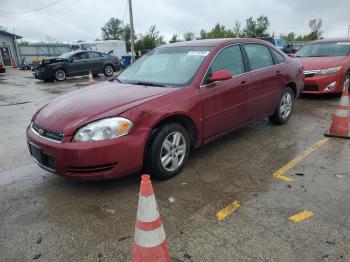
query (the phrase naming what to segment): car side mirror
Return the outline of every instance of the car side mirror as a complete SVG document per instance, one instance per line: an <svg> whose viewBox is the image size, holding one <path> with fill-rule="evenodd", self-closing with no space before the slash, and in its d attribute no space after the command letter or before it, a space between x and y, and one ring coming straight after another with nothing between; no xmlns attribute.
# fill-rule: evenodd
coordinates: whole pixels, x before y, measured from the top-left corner
<svg viewBox="0 0 350 262"><path fill-rule="evenodd" d="M218 70L213 72L211 77L210 78L210 82L214 82L227 80L232 78L233 75L230 72L226 70Z"/></svg>

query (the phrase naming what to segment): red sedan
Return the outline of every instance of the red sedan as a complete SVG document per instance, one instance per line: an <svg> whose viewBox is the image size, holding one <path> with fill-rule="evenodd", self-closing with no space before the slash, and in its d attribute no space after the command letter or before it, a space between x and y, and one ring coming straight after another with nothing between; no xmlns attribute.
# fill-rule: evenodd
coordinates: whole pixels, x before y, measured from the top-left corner
<svg viewBox="0 0 350 262"><path fill-rule="evenodd" d="M350 38L342 38L340 39L326 39L314 41L300 49L295 55L300 58L304 67L305 81L305 85L301 93L319 94L330 93L342 93L344 88L349 88L350 78Z"/></svg>
<svg viewBox="0 0 350 262"><path fill-rule="evenodd" d="M295 99L303 85L303 72L298 60L290 58L273 46L264 41L253 39L216 39L176 43L158 47L140 59L123 72L112 82L107 82L70 93L60 97L40 109L33 117L30 125L27 130L27 138L30 152L36 162L43 168L55 174L83 179L107 179L146 171L163 180L172 177L182 169L189 155L190 149L205 144L261 118L268 117L276 124L286 123L290 117Z"/></svg>

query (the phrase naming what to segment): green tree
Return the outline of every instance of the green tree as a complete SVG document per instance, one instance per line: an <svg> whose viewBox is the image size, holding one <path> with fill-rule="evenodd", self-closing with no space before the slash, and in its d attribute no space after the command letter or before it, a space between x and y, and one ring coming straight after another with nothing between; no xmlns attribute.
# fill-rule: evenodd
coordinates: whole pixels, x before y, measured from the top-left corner
<svg viewBox="0 0 350 262"><path fill-rule="evenodd" d="M123 40L124 28L122 25L122 21L120 19L112 17L101 29L102 31L102 39L105 40Z"/></svg>
<svg viewBox="0 0 350 262"><path fill-rule="evenodd" d="M139 49L143 53L156 47L157 45L164 44L164 41L163 36L160 35L159 31L155 25L154 25L149 28L149 29L145 34L141 34L135 44L135 48L137 52Z"/></svg>
<svg viewBox="0 0 350 262"><path fill-rule="evenodd" d="M19 46L27 46L31 43L28 41L22 40L19 42Z"/></svg>
<svg viewBox="0 0 350 262"><path fill-rule="evenodd" d="M246 24L243 30L243 35L246 37L265 37L269 35L267 31L270 25L270 23L268 17L266 16L260 15L255 21L252 16L246 20Z"/></svg>
<svg viewBox="0 0 350 262"><path fill-rule="evenodd" d="M234 30L226 29L224 25L222 25L219 23L217 23L210 31L206 32L205 30L201 30L200 33L200 39L204 39L223 38L231 38L236 37L235 33L232 31Z"/></svg>
<svg viewBox="0 0 350 262"><path fill-rule="evenodd" d="M200 35L198 39L206 39L207 37L207 33L203 28L200 32Z"/></svg>
<svg viewBox="0 0 350 262"><path fill-rule="evenodd" d="M321 38L323 32L321 31L322 23L322 19L313 19L309 21L309 26L311 30L309 37L313 39L310 40L315 40Z"/></svg>
<svg viewBox="0 0 350 262"><path fill-rule="evenodd" d="M176 34L174 34L169 42L170 43L175 43L181 41L178 39L178 35Z"/></svg>
<svg viewBox="0 0 350 262"><path fill-rule="evenodd" d="M196 37L194 33L192 32L187 32L183 35L183 39L186 41L190 41L195 39Z"/></svg>
<svg viewBox="0 0 350 262"><path fill-rule="evenodd" d="M296 38L296 36L294 32L290 32L287 34L282 34L279 36L287 41L294 41Z"/></svg>
<svg viewBox="0 0 350 262"><path fill-rule="evenodd" d="M233 32L235 36L235 37L239 37L243 36L243 33L241 29L242 27L241 23L237 20L236 19L235 24L232 31L233 31Z"/></svg>

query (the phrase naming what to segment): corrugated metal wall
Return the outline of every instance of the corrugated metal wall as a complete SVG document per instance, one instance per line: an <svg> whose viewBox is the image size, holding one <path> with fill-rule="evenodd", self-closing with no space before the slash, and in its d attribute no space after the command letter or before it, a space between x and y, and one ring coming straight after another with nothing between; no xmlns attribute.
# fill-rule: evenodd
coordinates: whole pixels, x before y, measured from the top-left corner
<svg viewBox="0 0 350 262"><path fill-rule="evenodd" d="M19 46L19 50L21 59L25 58L27 64L36 63L34 62L39 62L45 57L54 57L70 51L70 48L68 44L31 44L27 46Z"/></svg>

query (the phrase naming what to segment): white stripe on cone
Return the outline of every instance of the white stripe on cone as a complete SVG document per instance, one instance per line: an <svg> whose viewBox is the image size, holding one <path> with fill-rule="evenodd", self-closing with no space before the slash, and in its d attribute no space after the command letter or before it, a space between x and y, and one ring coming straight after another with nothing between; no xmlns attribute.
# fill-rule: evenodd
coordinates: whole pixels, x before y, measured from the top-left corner
<svg viewBox="0 0 350 262"><path fill-rule="evenodd" d="M339 109L338 110L337 108L336 113L335 115L339 117L347 117L349 114L349 110Z"/></svg>
<svg viewBox="0 0 350 262"><path fill-rule="evenodd" d="M342 96L340 100L340 101L339 105L344 106L349 106L349 101L350 103L349 96Z"/></svg>
<svg viewBox="0 0 350 262"><path fill-rule="evenodd" d="M152 222L158 219L160 216L157 206L156 201L154 194L153 194L149 196L139 196L138 206L137 213L137 220L143 222Z"/></svg>
<svg viewBox="0 0 350 262"><path fill-rule="evenodd" d="M155 247L161 244L165 241L165 234L164 229L162 224L159 228L153 230L147 231L142 230L136 227L135 228L135 239L134 237L135 244L141 247L148 248Z"/></svg>

